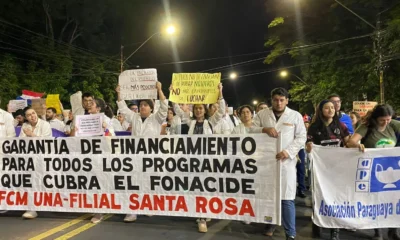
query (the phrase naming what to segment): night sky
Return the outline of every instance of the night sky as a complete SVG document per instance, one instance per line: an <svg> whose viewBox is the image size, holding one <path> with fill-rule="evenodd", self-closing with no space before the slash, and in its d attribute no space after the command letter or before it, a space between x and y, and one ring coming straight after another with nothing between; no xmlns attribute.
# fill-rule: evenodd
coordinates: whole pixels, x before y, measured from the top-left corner
<svg viewBox="0 0 400 240"><path fill-rule="evenodd" d="M141 42L159 30L163 20L168 16L165 6L169 6L171 16L179 26L180 30L179 36L175 40L178 56L174 56L171 40L164 36L158 36L153 38L131 58L129 59L127 69L154 67L158 69L159 79L164 85L163 90L167 91L173 72L221 72L224 79L228 77L231 71L237 72L240 76L264 71L278 67L283 62L279 62L275 65L265 65L262 60L234 67L228 65L265 57L266 53L235 57L237 55L269 51L263 46L267 36L268 24L275 16L267 16L267 9L266 0L209 0L205 1L195 0L175 0L165 1L159 0L137 5L142 10L140 15L123 13L121 27L121 37L123 45L131 45L125 47L124 52L126 57L137 48ZM240 77L234 82L227 80L223 80L225 98L230 105L250 104L255 100L262 101L269 98L270 91L276 87L288 87L287 82L278 78L276 72L244 77ZM172 62L216 58L226 57L225 58L207 61L198 61L190 63L171 64ZM224 68L212 71L206 70L223 66ZM132 7L137 3L131 1Z"/></svg>

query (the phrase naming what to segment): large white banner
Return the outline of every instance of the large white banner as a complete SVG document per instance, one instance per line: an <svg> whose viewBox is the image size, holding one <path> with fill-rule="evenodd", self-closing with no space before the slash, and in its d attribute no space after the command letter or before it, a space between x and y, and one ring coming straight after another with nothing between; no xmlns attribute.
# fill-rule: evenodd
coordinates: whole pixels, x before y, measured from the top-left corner
<svg viewBox="0 0 400 240"><path fill-rule="evenodd" d="M400 148L378 149L367 149L365 153L358 152L358 149L334 148L314 146L311 156L313 163L313 169L314 191L313 195L314 207L314 223L319 226L330 228L362 229L396 227L400 227Z"/></svg>
<svg viewBox="0 0 400 240"><path fill-rule="evenodd" d="M280 163L275 160L277 145L276 139L270 138L265 134L259 135L236 135L224 136L220 135L184 137L180 136L169 136L154 138L124 137L64 138L24 138L0 139L1 146L0 157L0 210L25 210L104 213L130 213L242 220L256 222L280 224Z"/></svg>

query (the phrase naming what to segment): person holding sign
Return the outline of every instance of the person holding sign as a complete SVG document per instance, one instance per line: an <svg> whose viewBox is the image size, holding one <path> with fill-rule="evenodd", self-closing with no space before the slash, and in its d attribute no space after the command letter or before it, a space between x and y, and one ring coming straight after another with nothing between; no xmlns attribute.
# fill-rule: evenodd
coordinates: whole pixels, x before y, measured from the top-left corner
<svg viewBox="0 0 400 240"><path fill-rule="evenodd" d="M181 117L183 123L185 123L189 126L189 130L188 135L199 134L213 134L213 127L218 125L222 121L225 114L225 102L223 96L222 90L223 88L221 83L219 83L218 88L219 92L219 96L218 101L219 106L218 110L214 113L207 120L207 105L203 104L195 104L193 107L193 111L194 119L192 120L190 116L189 112L184 112L178 104L173 103L174 110L177 116ZM207 226L207 219L197 219L198 227L198 231L204 233L208 231ZM170 87L170 91L174 90L172 84Z"/></svg>
<svg viewBox="0 0 400 240"><path fill-rule="evenodd" d="M52 137L52 133L50 124L47 122L39 118L35 110L30 107L26 107L24 110L24 114L27 121L27 122L23 124L19 137ZM23 218L28 219L32 219L37 217L38 215L36 211L26 211L22 216Z"/></svg>
<svg viewBox="0 0 400 240"><path fill-rule="evenodd" d="M225 102L223 97L222 88L223 88L220 82L218 86L219 91L219 95L218 102L219 106L218 110L208 117L207 106L206 104L194 104L193 109L193 113L194 119L191 119L189 112L184 112L177 104L173 103L175 113L182 119L182 122L186 123L189 127L188 135L197 134L214 134L213 128L219 124L223 119L224 114L225 116ZM173 87L171 84L170 91L172 91Z"/></svg>
<svg viewBox="0 0 400 240"><path fill-rule="evenodd" d="M118 111L125 116L127 121L131 124L132 128L132 136L159 136L161 131L161 126L164 122L167 116L168 108L168 101L165 96L162 90L162 86L160 82L156 82L156 86L160 102L160 108L156 113L152 113L154 109L154 103L152 99L139 100L139 113L134 112L129 109L124 100L121 99L120 88L119 84L116 88L117 96ZM137 218L137 214L127 214L124 219L125 222L134 222Z"/></svg>
<svg viewBox="0 0 400 240"><path fill-rule="evenodd" d="M324 146L341 147L345 147L346 143L350 136L350 134L345 124L340 121L338 116L335 111L334 103L328 100L324 100L320 102L316 111L316 114L308 130L307 135L307 142L306 149L307 153L310 153L312 149L312 145L315 144ZM312 226L313 238L321 238L321 230L318 226L313 223ZM331 229L331 240L339 240L339 229Z"/></svg>
<svg viewBox="0 0 400 240"><path fill-rule="evenodd" d="M281 174L282 178L281 187L282 211L282 221L285 231L287 240L294 240L296 235L295 220L295 207L294 200L296 196L296 173L297 155L299 151L305 144L307 137L302 115L298 112L287 107L289 99L287 90L283 88L277 88L271 91L272 103L272 108L261 110L253 120L254 126L251 130L252 133L265 133L272 137L276 138L280 137L282 142L280 151L276 155L276 160L281 161ZM266 227L265 235L272 236L277 226L268 224Z"/></svg>
<svg viewBox="0 0 400 240"><path fill-rule="evenodd" d="M400 133L400 121L394 120L392 118L394 114L394 110L390 105L386 104L379 104L381 105L376 105L372 111L368 113L363 123L356 130L354 134L350 139L347 145L350 148L358 148L362 151L365 151L365 148L378 148L395 147L397 142L397 137ZM395 228L389 228L388 235L389 239L400 240L400 236ZM382 229L375 229L375 233L374 240L382 240L383 238Z"/></svg>

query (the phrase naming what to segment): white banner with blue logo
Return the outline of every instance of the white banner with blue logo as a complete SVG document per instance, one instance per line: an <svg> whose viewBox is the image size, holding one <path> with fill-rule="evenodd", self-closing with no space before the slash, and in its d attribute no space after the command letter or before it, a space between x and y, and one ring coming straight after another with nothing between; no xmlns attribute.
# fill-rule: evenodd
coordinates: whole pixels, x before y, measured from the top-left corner
<svg viewBox="0 0 400 240"><path fill-rule="evenodd" d="M364 229L395 227L400 227L400 148L372 149L366 149L365 153L360 152L358 149L334 148L314 146L311 155L312 162L313 186L313 195L314 209L313 222L319 226L329 228Z"/></svg>

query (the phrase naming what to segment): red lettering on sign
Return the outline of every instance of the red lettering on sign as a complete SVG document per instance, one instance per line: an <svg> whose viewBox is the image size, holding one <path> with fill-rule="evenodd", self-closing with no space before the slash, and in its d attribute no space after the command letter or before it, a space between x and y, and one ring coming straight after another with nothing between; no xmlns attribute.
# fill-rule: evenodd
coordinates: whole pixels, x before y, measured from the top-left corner
<svg viewBox="0 0 400 240"><path fill-rule="evenodd" d="M239 205L236 199L232 198L228 198L223 202L219 197L213 197L208 200L207 198L198 196L196 199L196 213L208 213L219 214L223 212L229 215L249 215L253 217L255 216L253 208L251 204L250 200L246 199Z"/></svg>

